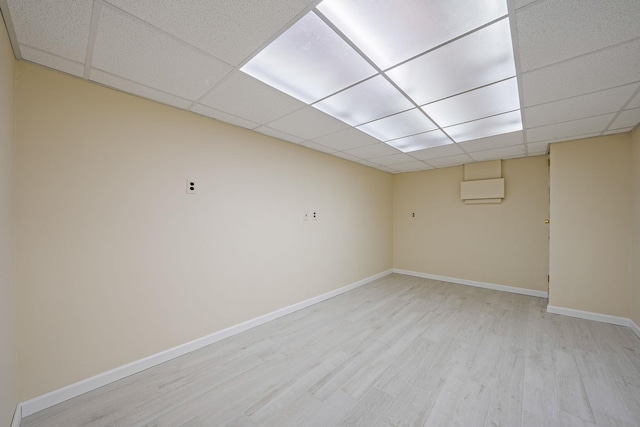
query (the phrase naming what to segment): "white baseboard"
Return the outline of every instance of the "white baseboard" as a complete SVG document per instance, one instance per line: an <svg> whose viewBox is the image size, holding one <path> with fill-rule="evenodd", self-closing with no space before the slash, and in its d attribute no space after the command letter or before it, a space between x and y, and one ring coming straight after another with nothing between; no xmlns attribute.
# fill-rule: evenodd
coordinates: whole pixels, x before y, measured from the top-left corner
<svg viewBox="0 0 640 427"><path fill-rule="evenodd" d="M20 419L70 399L170 360L268 322L334 297L392 273L392 269L380 273L335 290L306 300L216 332L212 334L130 363L42 395L21 403L16 410L20 409L20 416L16 425L10 427L19 427Z"/></svg>
<svg viewBox="0 0 640 427"><path fill-rule="evenodd" d="M557 314L605 323L630 327L630 323L634 323L630 319L621 317L597 313L567 308L548 305L547 310L548 313Z"/></svg>
<svg viewBox="0 0 640 427"><path fill-rule="evenodd" d="M640 328L633 320L629 319L629 327L640 339Z"/></svg>
<svg viewBox="0 0 640 427"><path fill-rule="evenodd" d="M531 296L544 298L548 298L548 292L515 287L475 281L436 275L393 268L393 272L396 273L442 281L458 284L483 288Z"/></svg>
<svg viewBox="0 0 640 427"><path fill-rule="evenodd" d="M23 416L22 415L22 405L20 402L17 406L15 411L13 417L10 427L20 427L21 421Z"/></svg>

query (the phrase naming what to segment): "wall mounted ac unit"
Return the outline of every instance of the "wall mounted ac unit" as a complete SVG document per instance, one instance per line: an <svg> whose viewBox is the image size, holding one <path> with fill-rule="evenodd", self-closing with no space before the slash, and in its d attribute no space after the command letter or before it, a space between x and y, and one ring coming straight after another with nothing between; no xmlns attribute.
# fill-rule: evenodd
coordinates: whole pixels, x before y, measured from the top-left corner
<svg viewBox="0 0 640 427"><path fill-rule="evenodd" d="M475 163L464 165L464 181L461 182L461 199L467 204L476 204L501 203L505 195L505 182L501 175L501 160Z"/></svg>

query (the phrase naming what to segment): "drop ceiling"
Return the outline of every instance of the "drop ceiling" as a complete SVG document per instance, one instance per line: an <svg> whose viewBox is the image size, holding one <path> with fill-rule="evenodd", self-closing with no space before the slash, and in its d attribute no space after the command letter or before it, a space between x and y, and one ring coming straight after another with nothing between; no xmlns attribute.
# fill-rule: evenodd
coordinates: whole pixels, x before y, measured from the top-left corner
<svg viewBox="0 0 640 427"><path fill-rule="evenodd" d="M0 0L0 7L17 58L40 64L84 79L392 173L410 172L488 160L544 155L552 142L631 131L640 121L640 0L487 0L379 0L362 9L363 0L217 0ZM316 28L328 44L303 43L296 48L310 78L322 69L308 93L297 93L288 86L300 71L284 68L277 56L262 71L281 81L274 83L289 95L255 78L254 65L269 52L290 41L304 40L306 28ZM490 32L508 35L505 43L482 44L481 37ZM508 57L511 68L491 68L484 65L503 61ZM368 33L358 31L366 24L379 31Z"/></svg>

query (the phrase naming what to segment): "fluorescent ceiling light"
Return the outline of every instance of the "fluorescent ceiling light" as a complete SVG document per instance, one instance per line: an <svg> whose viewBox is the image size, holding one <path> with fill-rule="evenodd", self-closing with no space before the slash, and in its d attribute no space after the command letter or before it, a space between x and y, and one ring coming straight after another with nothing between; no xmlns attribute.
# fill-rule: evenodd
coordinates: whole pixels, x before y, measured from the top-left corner
<svg viewBox="0 0 640 427"><path fill-rule="evenodd" d="M368 123L357 128L382 141L386 141L436 129L438 127L430 120L418 109L416 108L410 110Z"/></svg>
<svg viewBox="0 0 640 427"><path fill-rule="evenodd" d="M453 143L442 131L438 130L427 132L420 134L385 142L388 144L406 153L415 151L445 145Z"/></svg>
<svg viewBox="0 0 640 427"><path fill-rule="evenodd" d="M360 0L326 0L318 5L318 10L324 15L378 66L383 70L464 34L507 14L506 2L502 0L463 0L399 2L395 0L364 1Z"/></svg>
<svg viewBox="0 0 640 427"><path fill-rule="evenodd" d="M519 110L490 117L450 127L444 129L456 142L460 142L502 134L522 130L521 114Z"/></svg>
<svg viewBox="0 0 640 427"><path fill-rule="evenodd" d="M415 0L398 2L393 0L324 0L246 64L242 71L404 152L408 152L521 130L522 126L515 65L506 0L453 0L443 1Z"/></svg>
<svg viewBox="0 0 640 427"><path fill-rule="evenodd" d="M375 74L375 69L339 36L311 11L240 69L246 73L296 98L308 103L314 102Z"/></svg>
<svg viewBox="0 0 640 427"><path fill-rule="evenodd" d="M477 89L433 103L421 107L427 114L441 126L444 127L453 125L519 109L519 98L517 82L515 77L510 79Z"/></svg>
<svg viewBox="0 0 640 427"><path fill-rule="evenodd" d="M373 120L412 108L413 104L382 76L378 75L370 79L323 100L313 105L315 107L353 126Z"/></svg>
<svg viewBox="0 0 640 427"><path fill-rule="evenodd" d="M386 73L417 103L422 105L508 78L514 77L516 73L510 34L509 22L506 18L498 22L390 70Z"/></svg>

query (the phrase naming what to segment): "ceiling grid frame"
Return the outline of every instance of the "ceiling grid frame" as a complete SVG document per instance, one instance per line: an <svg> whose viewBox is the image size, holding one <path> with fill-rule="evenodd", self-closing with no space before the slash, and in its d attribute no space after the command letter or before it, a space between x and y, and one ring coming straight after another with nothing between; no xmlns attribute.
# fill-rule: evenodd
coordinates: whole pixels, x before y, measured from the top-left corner
<svg viewBox="0 0 640 427"><path fill-rule="evenodd" d="M640 94L640 5L636 0L609 0L606 8L597 5L593 10L602 11L606 16L597 15L580 2L579 17L587 17L590 27L582 22L571 22L572 16L544 15L555 10L571 10L580 0L506 0L506 14L388 67L373 66L379 76L411 102L413 107L403 112L416 109L452 142L450 133L421 108L426 105L495 84L488 83L422 105L398 86L387 72L503 19L508 17L518 93L522 131L513 132L503 137L488 137L453 143L458 153L429 148L404 153L396 148L375 151L382 142L352 126L330 126L322 136L296 135L286 126L279 129L269 127L293 114L299 114L309 106L303 105L267 122L257 122L236 107L243 104L235 101L235 111L219 103L214 109L203 102L219 88L230 88L233 74L311 11L318 16L320 0L300 0L296 3L299 8L274 25L262 27L249 39L250 53L234 65L195 45L187 27L175 32L176 27L142 18L155 15L131 13L116 6L117 0L84 0L92 7L84 63L38 45L24 44L24 35L35 32L50 31L46 37L57 37L63 33L52 27L35 25L45 9L43 3L36 0L0 0L0 7L16 59L30 61L74 75L97 84L244 127L349 160L392 173L420 170L442 167L461 161L480 161L489 155L507 159L522 150L520 157L548 153L548 143L625 132L637 117ZM115 74L104 83L91 78L91 70L100 70L94 66L94 48L99 37L98 30L105 7L122 13L165 37L169 37L185 49L193 49L211 59L229 65L229 71L193 99L185 99L165 83L151 84ZM590 31L582 38L579 32L571 35L578 49L562 48L562 56L536 43L536 51L546 56L526 60L528 64L545 64L522 71L521 59L533 54L528 49L536 39L531 37L544 37L544 25L555 25L556 34L561 34L565 23L567 28ZM575 110L550 123L528 121L528 111L544 112L544 105L557 109L570 104ZM570 83L570 89L558 91L553 97L535 96L537 103L528 98L531 92L561 84L565 80ZM220 0L216 5L236 11L229 16L239 17L238 12L248 0ZM615 22L616 16L623 16L622 10L627 15L622 19L632 27L617 28L601 27L592 24L600 22ZM606 107L580 108L581 95L586 100L609 99ZM253 99L246 92L244 102L257 102L267 109L271 91L264 90L263 98ZM156 14L166 11L171 0L159 0L148 4ZM311 127L323 122L325 114L318 110L318 114L305 114ZM267 23L276 16L254 14L252 24ZM293 4L294 0L274 0L271 9L282 11L285 4ZM65 6L74 3L61 1L49 4L58 9L53 16L59 16ZM577 66L589 67L595 71L567 76ZM605 116L610 119L603 125L581 127L595 118L600 123ZM349 46L372 64L372 60L352 42ZM533 130L545 139L532 141L527 132ZM206 16L203 21L213 23L224 17ZM354 138L354 142L339 143L343 138ZM591 46L581 40L599 40ZM599 38L600 31L615 32ZM630 91L623 101L621 96L628 87ZM389 140L414 137L425 132ZM559 3L560 8L550 7L551 2ZM440 157L425 154L429 149ZM524 30L518 27L521 21L526 23ZM585 133L579 131L592 129L598 132ZM343 41L349 38L337 31ZM616 72L604 75L606 68ZM377 157L370 156L377 153L388 153ZM143 9L126 7L135 12ZM232 44L235 40L221 41ZM56 43L66 42L56 38Z"/></svg>

